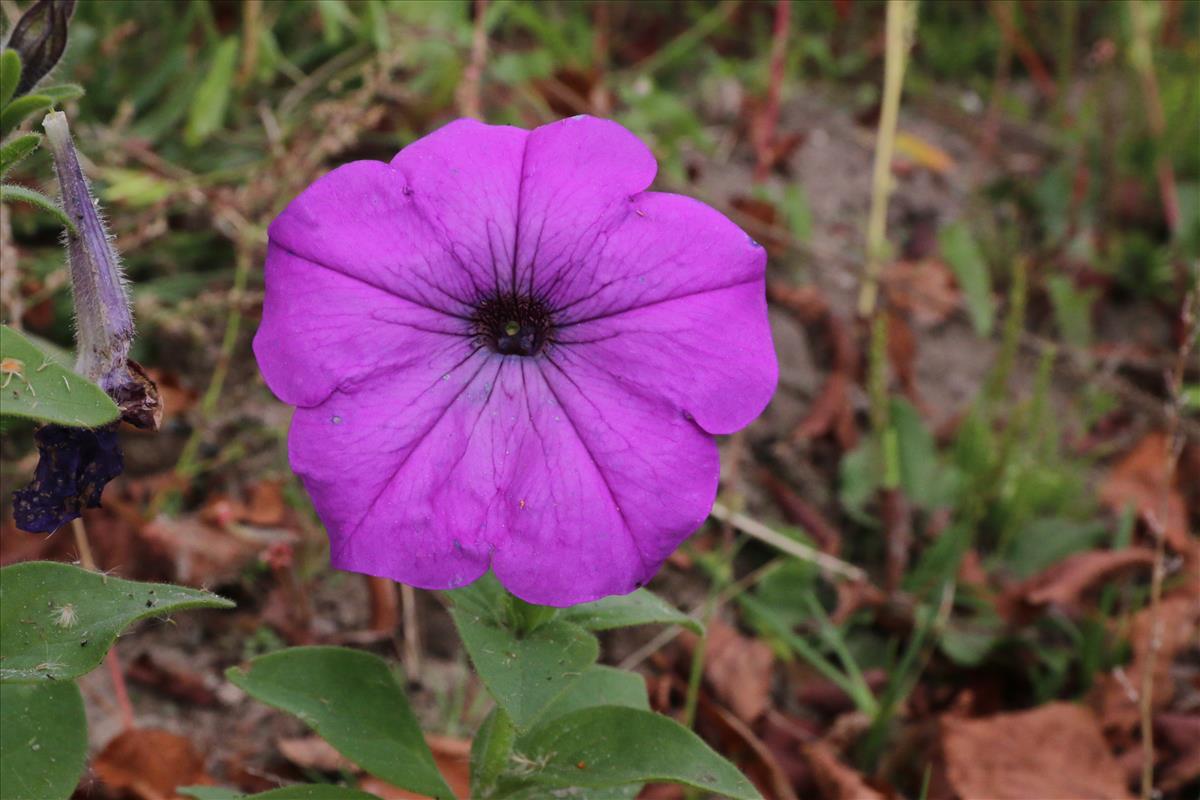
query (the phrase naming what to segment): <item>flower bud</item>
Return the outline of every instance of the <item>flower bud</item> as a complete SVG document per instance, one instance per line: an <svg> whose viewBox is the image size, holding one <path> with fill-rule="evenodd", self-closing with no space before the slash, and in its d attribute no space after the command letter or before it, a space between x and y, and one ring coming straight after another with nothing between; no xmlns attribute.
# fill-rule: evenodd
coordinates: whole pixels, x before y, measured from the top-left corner
<svg viewBox="0 0 1200 800"><path fill-rule="evenodd" d="M121 274L119 260L80 166L65 114L56 111L46 115L43 122L59 181L63 208L75 227L75 231L67 231L66 238L76 317L77 371L103 388L122 409L122 419L138 427L156 429L162 415L157 389L136 363L127 358L135 334L129 299Z"/></svg>
<svg viewBox="0 0 1200 800"><path fill-rule="evenodd" d="M21 76L13 96L18 97L27 93L56 65L66 48L68 23L74 10L75 0L38 0L17 22L6 45L17 52L21 60Z"/></svg>

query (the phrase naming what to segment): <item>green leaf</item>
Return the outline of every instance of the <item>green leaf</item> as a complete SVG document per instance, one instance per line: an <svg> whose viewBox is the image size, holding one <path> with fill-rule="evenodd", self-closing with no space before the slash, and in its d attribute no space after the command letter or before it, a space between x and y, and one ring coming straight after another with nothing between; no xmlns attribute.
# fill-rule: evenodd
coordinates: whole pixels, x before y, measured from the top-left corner
<svg viewBox="0 0 1200 800"><path fill-rule="evenodd" d="M40 143L40 135L33 133L29 133L17 137L0 147L0 177L7 173L13 166L37 149Z"/></svg>
<svg viewBox="0 0 1200 800"><path fill-rule="evenodd" d="M934 438L915 407L906 399L898 397L891 400L890 416L897 438L901 484L907 497L915 504L927 510L953 503L954 477L941 467Z"/></svg>
<svg viewBox="0 0 1200 800"><path fill-rule="evenodd" d="M575 683L548 706L544 714L546 721L586 708L600 706L619 706L650 711L645 681L641 675L603 665L593 665L585 671Z"/></svg>
<svg viewBox="0 0 1200 800"><path fill-rule="evenodd" d="M16 90L19 84L22 67L19 54L15 50L5 49L0 52L0 109L6 107Z"/></svg>
<svg viewBox="0 0 1200 800"><path fill-rule="evenodd" d="M669 718L652 712L617 706L600 706L580 710L548 722L518 740L516 748L521 769L501 782L499 796L534 785L544 797L565 789L598 789L657 781L685 784L718 795L741 800L760 800L760 795L746 778L693 733Z"/></svg>
<svg viewBox="0 0 1200 800"><path fill-rule="evenodd" d="M703 627L701 623L667 603L656 595L645 589L639 589L630 594L621 596L612 596L596 601L577 605L566 609L560 613L560 619L577 624L589 630L598 631L649 624L671 624L683 626L699 635L703 635Z"/></svg>
<svg viewBox="0 0 1200 800"><path fill-rule="evenodd" d="M0 684L0 785L5 798L36 798L40 800L64 800L72 795L84 770L87 751L86 721L82 696L75 682L66 681L58 683L32 684Z"/></svg>
<svg viewBox="0 0 1200 800"><path fill-rule="evenodd" d="M437 798L454 798L438 770L419 725L402 690L383 659L369 653L338 647L294 647L253 659L246 668L231 668L226 674L230 681L263 702L297 716L334 747L369 773L400 787Z"/></svg>
<svg viewBox="0 0 1200 800"><path fill-rule="evenodd" d="M468 608L456 605L451 612L465 647L480 677L494 698L508 713L519 730L528 729L554 700L567 689L598 657L598 644L595 637L578 625L555 618L521 637L508 627L500 624L493 618L478 615Z"/></svg>
<svg viewBox="0 0 1200 800"><path fill-rule="evenodd" d="M218 45L207 73L193 96L184 136L185 144L191 147L201 144L222 127L231 94L239 42L236 37L227 37Z"/></svg>
<svg viewBox="0 0 1200 800"><path fill-rule="evenodd" d="M298 784L248 796L236 790L221 787L201 786L178 787L176 793L199 800L380 800L377 796L360 790L327 784Z"/></svg>
<svg viewBox="0 0 1200 800"><path fill-rule="evenodd" d="M1092 327L1091 312L1098 295L1097 289L1082 290L1077 288L1072 280L1066 276L1056 275L1050 277L1047 282L1047 290L1053 307L1056 325L1063 340L1072 346L1081 349L1089 349L1092 339Z"/></svg>
<svg viewBox="0 0 1200 800"><path fill-rule="evenodd" d="M0 139L4 138L28 116L37 112L51 108L55 102L53 98L40 92L36 94L26 94L8 103L0 112Z"/></svg>
<svg viewBox="0 0 1200 800"><path fill-rule="evenodd" d="M2 414L22 417L76 427L97 427L113 421L119 416L119 409L102 389L74 372L63 367L51 356L43 352L31 341L20 333L6 326L0 326L0 358L3 364L3 372L0 376L0 396L3 400Z"/></svg>
<svg viewBox="0 0 1200 800"><path fill-rule="evenodd" d="M962 222L944 227L938 236L942 255L954 273L958 283L964 294L968 312L976 332L982 336L989 336L994 326L994 304L992 296L990 271L977 244Z"/></svg>
<svg viewBox="0 0 1200 800"><path fill-rule="evenodd" d="M83 87L77 84L69 83L43 87L38 88L38 93L50 98L54 105L61 105L68 101L82 97L85 93Z"/></svg>
<svg viewBox="0 0 1200 800"><path fill-rule="evenodd" d="M55 201L38 191L14 184L0 184L0 202L20 201L30 204L52 215L65 227L72 232L76 231L74 223Z"/></svg>
<svg viewBox="0 0 1200 800"><path fill-rule="evenodd" d="M0 682L36 682L73 679L86 673L99 664L121 630L137 620L192 608L232 608L232 602L208 592L166 584L143 583L114 578L66 564L49 562L24 562L0 569Z"/></svg>
<svg viewBox="0 0 1200 800"><path fill-rule="evenodd" d="M1019 578L1027 578L1047 568L1074 553L1098 547L1108 534L1108 525L1100 521L1076 521L1068 519L1051 517L1032 520L1016 532L1012 542L1003 554L1002 563Z"/></svg>
<svg viewBox="0 0 1200 800"><path fill-rule="evenodd" d="M245 796L241 791L224 787L196 785L176 788L176 794L200 800L240 800Z"/></svg>

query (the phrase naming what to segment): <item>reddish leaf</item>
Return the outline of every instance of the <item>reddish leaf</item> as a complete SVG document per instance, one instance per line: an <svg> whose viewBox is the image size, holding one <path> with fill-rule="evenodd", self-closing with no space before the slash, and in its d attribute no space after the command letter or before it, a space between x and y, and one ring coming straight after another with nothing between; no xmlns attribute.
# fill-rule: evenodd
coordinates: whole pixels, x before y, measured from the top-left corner
<svg viewBox="0 0 1200 800"><path fill-rule="evenodd" d="M1168 441L1164 433L1152 432L1143 437L1136 446L1115 465L1100 487L1100 500L1118 513L1131 505L1150 529L1163 535L1170 546L1177 552L1185 552L1193 539L1189 533L1186 506L1177 482L1168 481Z"/></svg>
<svg viewBox="0 0 1200 800"><path fill-rule="evenodd" d="M162 800L176 797L175 790L180 786L213 784L213 780L205 772L203 759L187 739L163 730L149 729L130 729L119 734L107 744L94 761L93 768L100 780L112 789L120 790L139 800Z"/></svg>
<svg viewBox="0 0 1200 800"><path fill-rule="evenodd" d="M1058 702L1025 711L975 719L944 717L940 722L940 737L945 783L954 797L996 800L1028 800L1032 798L1129 798L1121 768L1108 749L1095 716L1090 711L1070 703Z"/></svg>
<svg viewBox="0 0 1200 800"><path fill-rule="evenodd" d="M714 617L709 624L704 666L706 679L716 697L743 721L752 722L764 713L770 704L770 686L774 657L771 647L762 640L745 638L729 625ZM681 640L687 648L694 651L696 640L695 634L683 634Z"/></svg>
<svg viewBox="0 0 1200 800"><path fill-rule="evenodd" d="M830 746L821 741L803 746L802 751L807 761L815 782L820 790L823 800L885 800L883 794L869 786L863 776L852 768L841 762Z"/></svg>
<svg viewBox="0 0 1200 800"><path fill-rule="evenodd" d="M887 267L883 275L884 286L890 306L909 314L916 323L923 327L930 327L946 320L961 305L961 294L956 285L953 274L944 263L936 259L924 259L917 261L898 261Z"/></svg>
<svg viewBox="0 0 1200 800"><path fill-rule="evenodd" d="M1154 552L1147 548L1132 547L1121 550L1100 550L1077 553L1070 556L1029 579L1019 586L1014 594L1030 606L1055 605L1071 611L1078 611L1082 607L1085 595L1103 582L1112 580L1121 573L1138 569L1149 571L1154 561Z"/></svg>
<svg viewBox="0 0 1200 800"><path fill-rule="evenodd" d="M1166 709L1173 700L1175 687L1171 677L1172 663L1183 648L1197 645L1200 634L1200 604L1196 600L1195 587L1184 586L1178 595L1164 599L1159 605L1157 637L1151 609L1147 608L1134 615L1127 631L1133 654L1129 663L1105 676L1092 692L1092 702L1104 723L1104 727L1115 734L1130 734L1137 726L1140 716L1138 697L1145 672L1150 662L1151 650L1157 641L1157 654L1154 660L1153 694L1153 709Z"/></svg>

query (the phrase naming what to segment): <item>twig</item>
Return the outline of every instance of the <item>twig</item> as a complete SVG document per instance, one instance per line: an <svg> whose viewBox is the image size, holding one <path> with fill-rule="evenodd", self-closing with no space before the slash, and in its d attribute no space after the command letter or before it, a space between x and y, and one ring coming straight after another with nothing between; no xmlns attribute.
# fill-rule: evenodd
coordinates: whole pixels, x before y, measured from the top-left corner
<svg viewBox="0 0 1200 800"><path fill-rule="evenodd" d="M1166 462L1164 466L1164 489L1159 513L1147 524L1155 538L1155 550L1150 592L1150 640L1145 664L1141 676L1139 703L1142 754L1141 793L1142 800L1150 800L1154 793L1154 758L1153 699L1155 667L1162 641L1160 610L1165 568L1165 549L1166 533L1164 522L1168 517L1168 502L1184 440L1179 431L1178 421L1181 415L1183 380L1191 349L1200 337L1200 313L1196 310L1200 302L1200 271L1195 271L1194 288L1185 298L1180 314L1183 332L1183 340L1178 350L1174 367L1166 376L1168 399L1168 418Z"/></svg>
<svg viewBox="0 0 1200 800"><path fill-rule="evenodd" d="M861 581L867 578L865 571L858 567L793 539L740 512L735 512L718 501L713 507L711 514L714 518L728 523L743 533L770 545L787 554L815 564L829 572L854 581Z"/></svg>
<svg viewBox="0 0 1200 800"><path fill-rule="evenodd" d="M105 662L109 672L117 705L120 712L123 728L128 731L135 727L135 718L117 653L117 645L115 641L105 656ZM82 518L77 518L72 521L72 528L81 566L89 571L100 572L97 567L87 534L86 528Z"/></svg>
<svg viewBox="0 0 1200 800"><path fill-rule="evenodd" d="M1027 69L1040 92L1048 99L1053 100L1057 98L1058 88L1040 56L1018 30L1013 17L1011 0L1002 0L991 5L993 11L1003 35ZM1062 56L1070 58L1068 53Z"/></svg>
<svg viewBox="0 0 1200 800"><path fill-rule="evenodd" d="M474 25L470 60L465 70L459 87L457 99L459 111L463 116L482 119L481 94L481 83L487 56L488 42L485 23L488 0L474 0Z"/></svg>
<svg viewBox="0 0 1200 800"><path fill-rule="evenodd" d="M790 22L792 0L777 0L774 22L770 61L770 74L767 98L756 142L757 162L755 173L755 181L763 181L770 171L774 156L781 93L786 63L786 48Z"/></svg>
<svg viewBox="0 0 1200 800"><path fill-rule="evenodd" d="M712 604L712 614L735 597L750 588L785 563L785 559L778 558L768 562L727 587L718 594ZM663 630L651 640L621 661L618 667L626 671L632 670L653 654L676 638L684 629L679 626L671 626ZM709 605L708 598L693 609L688 615L695 620L703 620Z"/></svg>
<svg viewBox="0 0 1200 800"><path fill-rule="evenodd" d="M1178 232L1180 212L1173 170L1167 150L1163 145L1167 125L1153 60L1152 36L1157 8L1152 10L1150 5L1142 0L1128 0L1133 28L1133 40L1130 53L1130 59L1139 76L1143 89L1142 94L1151 132L1158 144L1156 156L1156 170L1163 210L1168 228L1173 235Z"/></svg>
<svg viewBox="0 0 1200 800"><path fill-rule="evenodd" d="M416 594L412 586L405 584L401 584L401 607L403 623L403 650L406 673L410 680L419 680L421 673L421 646Z"/></svg>
<svg viewBox="0 0 1200 800"><path fill-rule="evenodd" d="M866 274L859 296L858 310L861 318L872 318L876 307L879 277L886 254L886 233L887 205L891 181L891 169L904 71L915 28L916 6L914 0L889 0L887 7L885 69L882 110L878 130L872 179L872 194L867 231Z"/></svg>

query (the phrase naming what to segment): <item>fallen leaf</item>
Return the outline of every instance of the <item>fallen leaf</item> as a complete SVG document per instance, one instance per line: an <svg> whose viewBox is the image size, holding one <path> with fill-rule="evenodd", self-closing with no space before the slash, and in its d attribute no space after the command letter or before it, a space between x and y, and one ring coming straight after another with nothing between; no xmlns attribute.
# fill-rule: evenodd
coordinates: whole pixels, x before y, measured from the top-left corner
<svg viewBox="0 0 1200 800"><path fill-rule="evenodd" d="M917 165L930 170L940 175L944 175L954 170L956 166L955 161L946 151L918 136L904 131L897 131L895 138L895 149L897 154L908 159Z"/></svg>
<svg viewBox="0 0 1200 800"><path fill-rule="evenodd" d="M185 585L208 587L220 585L234 579L248 566L257 560L261 552L274 542L290 540L292 536L276 530L271 532L234 525L227 529L207 523L197 515L174 518L161 516L146 524L141 532L143 539L172 561L174 568L174 580Z"/></svg>
<svg viewBox="0 0 1200 800"><path fill-rule="evenodd" d="M729 200L732 208L759 223L764 232L775 230L781 215L775 205L768 201L745 195L736 195ZM760 238L762 244L771 256L780 256L786 249L786 243L777 235L773 233L756 234L756 238Z"/></svg>
<svg viewBox="0 0 1200 800"><path fill-rule="evenodd" d="M1152 708L1156 710L1166 709L1174 698L1174 683L1171 678L1172 664L1180 652L1189 646L1200 649L1200 605L1191 587L1183 587L1179 594L1163 599L1158 610L1158 634L1157 638L1151 608L1145 608L1132 617L1127 636L1132 648L1131 662L1106 675L1096 684L1091 696L1092 704L1100 716L1105 728L1120 739L1129 740L1140 719L1138 694L1141 689L1144 673L1150 662L1152 648L1157 640L1157 652L1154 663Z"/></svg>
<svg viewBox="0 0 1200 800"><path fill-rule="evenodd" d="M1131 547L1119 550L1097 550L1081 552L1069 556L1019 585L1014 593L1025 603L1032 606L1054 605L1076 613L1082 606L1085 594L1103 582L1111 581L1120 573L1136 569L1150 570L1154 561L1154 552L1147 548Z"/></svg>
<svg viewBox="0 0 1200 800"><path fill-rule="evenodd" d="M1200 777L1200 714L1171 713L1157 715L1154 719L1156 744L1162 743L1159 749L1173 754L1157 774L1157 788L1164 793L1174 792Z"/></svg>
<svg viewBox="0 0 1200 800"><path fill-rule="evenodd" d="M1162 432L1151 432L1143 437L1110 471L1100 487L1099 495L1101 502L1119 514L1127 507L1133 507L1140 517L1151 530L1161 533L1174 551L1181 552L1187 550L1192 539L1188 531L1188 519L1184 498L1177 481L1168 481L1168 439Z"/></svg>
<svg viewBox="0 0 1200 800"><path fill-rule="evenodd" d="M972 719L949 716L941 718L939 735L945 784L956 799L986 798L990 800L1028 800L1035 798L1116 800L1129 797L1121 768L1109 750L1101 733L1099 722L1091 711L1070 703L1056 702L1025 711Z"/></svg>
<svg viewBox="0 0 1200 800"><path fill-rule="evenodd" d="M471 741L451 737L430 735L427 740L439 770L457 798L466 798L470 796L469 762ZM360 781L359 788L377 796L384 800L423 800L427 795L417 794L394 786L370 775Z"/></svg>
<svg viewBox="0 0 1200 800"><path fill-rule="evenodd" d="M185 704L208 707L216 706L218 701L215 689L205 678L203 674L194 671L179 660L157 656L149 652L142 652L129 665L125 673L127 680L152 688L161 693Z"/></svg>
<svg viewBox="0 0 1200 800"><path fill-rule="evenodd" d="M705 677L715 696L740 719L751 723L764 713L770 704L770 686L774 657L772 647L764 641L744 637L728 624L714 617L708 627L704 666ZM689 650L694 650L697 639L694 634L683 634L681 640Z"/></svg>
<svg viewBox="0 0 1200 800"><path fill-rule="evenodd" d="M882 279L890 306L907 313L921 327L930 327L943 322L961 306L961 295L952 272L943 262L937 259L930 258L916 261L901 260L890 264L884 271Z"/></svg>
<svg viewBox="0 0 1200 800"><path fill-rule="evenodd" d="M801 752L807 761L814 780L820 791L823 800L884 800L885 796L868 785L864 777L854 769L841 762L830 746L822 742L816 742L801 746Z"/></svg>
<svg viewBox="0 0 1200 800"><path fill-rule="evenodd" d="M294 738L280 738L276 743L279 752L291 763L303 769L312 769L321 772L356 771L355 766L331 745L319 736L312 735Z"/></svg>
<svg viewBox="0 0 1200 800"><path fill-rule="evenodd" d="M205 771L203 758L199 755L188 739L163 730L153 729L128 729L112 739L95 759L93 769L100 780L110 788L122 791L139 800L164 800L177 797L175 790L180 786L195 785L211 785L213 780Z"/></svg>
<svg viewBox="0 0 1200 800"><path fill-rule="evenodd" d="M738 761L738 765L756 785L763 789L769 789L768 795L776 800L798 800L786 774L770 749L751 729L748 725L731 712L701 695L699 702L699 711L702 717L720 732L721 752L742 754Z"/></svg>

